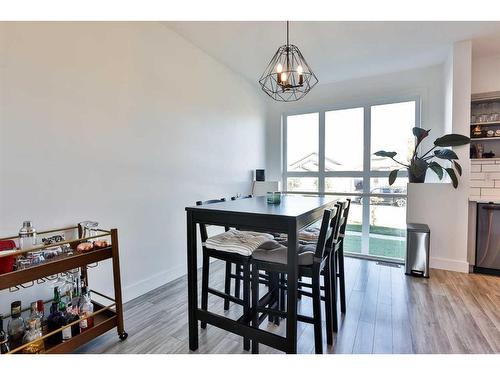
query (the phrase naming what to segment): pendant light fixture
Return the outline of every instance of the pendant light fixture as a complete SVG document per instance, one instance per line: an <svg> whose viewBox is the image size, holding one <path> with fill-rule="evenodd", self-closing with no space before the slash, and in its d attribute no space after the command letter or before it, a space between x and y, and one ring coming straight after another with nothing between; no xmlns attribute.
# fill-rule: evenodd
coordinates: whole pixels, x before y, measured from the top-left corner
<svg viewBox="0 0 500 375"><path fill-rule="evenodd" d="M286 25L286 44L279 47L259 80L261 86L263 91L276 101L290 102L299 100L303 97L318 83L318 79L311 69L297 46L289 43L289 23L287 20Z"/></svg>

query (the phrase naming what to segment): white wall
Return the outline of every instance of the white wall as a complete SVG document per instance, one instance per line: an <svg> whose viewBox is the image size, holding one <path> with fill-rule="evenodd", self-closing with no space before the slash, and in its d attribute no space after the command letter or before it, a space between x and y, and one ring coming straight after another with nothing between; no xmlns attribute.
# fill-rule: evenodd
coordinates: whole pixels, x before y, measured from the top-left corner
<svg viewBox="0 0 500 375"><path fill-rule="evenodd" d="M31 219L38 230L70 225L86 219L97 220L106 228L119 228L122 278L125 299L130 299L186 273L185 206L193 205L196 200L249 193L253 169L264 167L265 108L259 92L247 82L163 25L155 22L141 23L106 22L102 23L0 23L0 234L16 234L23 220ZM96 286L109 294L109 268L104 265L100 273L91 275ZM0 302L0 312L5 312L14 295L4 293Z"/></svg>
<svg viewBox="0 0 500 375"><path fill-rule="evenodd" d="M431 239L430 262L431 267L463 272L468 272L469 268L468 257L468 222L469 218L468 207L470 169L469 147L464 146L453 149L458 154L463 171L458 188L454 189L451 184L408 184L408 195L407 222L422 222L429 225L431 232ZM445 64L445 71L443 85L445 93L445 108L446 130L455 133L468 135L470 131L471 62L471 41L455 43ZM451 125L451 129L447 128Z"/></svg>
<svg viewBox="0 0 500 375"><path fill-rule="evenodd" d="M496 91L500 91L500 55L492 55L494 56L481 57L477 57L472 60L472 93L480 93Z"/></svg>
<svg viewBox="0 0 500 375"><path fill-rule="evenodd" d="M297 102L287 103L269 102L268 107L266 149L268 177L281 180L282 159L281 122L281 114L287 112L312 111L320 108L348 106L360 104L367 101L380 100L398 97L420 95L422 103L421 118L422 127L432 129L431 134L424 148L436 138L444 134L443 89L443 65L438 65L430 67L383 75L327 84L320 84L316 87L304 98Z"/></svg>

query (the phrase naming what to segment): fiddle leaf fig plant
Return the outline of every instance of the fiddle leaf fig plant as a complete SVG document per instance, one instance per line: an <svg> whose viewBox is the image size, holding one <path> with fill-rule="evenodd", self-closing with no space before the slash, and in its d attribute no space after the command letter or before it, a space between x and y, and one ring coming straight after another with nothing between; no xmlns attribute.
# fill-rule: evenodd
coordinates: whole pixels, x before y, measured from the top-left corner
<svg viewBox="0 0 500 375"><path fill-rule="evenodd" d="M462 176L462 168L458 161L458 156L454 151L445 147L460 146L465 145L470 143L470 138L459 134L448 134L438 138L434 142L434 146L424 153L419 155L418 149L423 140L429 135L430 131L415 126L412 131L416 139L415 146L412 156L408 164L402 163L395 159L397 153L392 151L379 151L375 153L376 156L389 158L403 167L392 170L389 174L389 186L395 182L399 170L404 169L408 169L409 182L424 183L427 170L430 169L437 175L440 180L444 177L445 173L449 175L451 179L454 189L458 187L458 176ZM434 158L448 161L451 167L445 167L438 163Z"/></svg>

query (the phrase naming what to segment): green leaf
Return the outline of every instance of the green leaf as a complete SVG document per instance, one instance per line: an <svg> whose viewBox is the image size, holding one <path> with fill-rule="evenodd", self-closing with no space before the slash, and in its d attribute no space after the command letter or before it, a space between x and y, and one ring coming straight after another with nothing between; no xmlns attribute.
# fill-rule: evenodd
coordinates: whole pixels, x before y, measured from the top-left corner
<svg viewBox="0 0 500 375"><path fill-rule="evenodd" d="M397 170L392 170L389 175L389 185L392 185L395 181L397 177L397 172L398 174L399 169L395 169Z"/></svg>
<svg viewBox="0 0 500 375"><path fill-rule="evenodd" d="M417 139L419 143L421 141L429 135L430 129L428 130L418 127L414 127L412 130L413 134Z"/></svg>
<svg viewBox="0 0 500 375"><path fill-rule="evenodd" d="M374 155L382 157L394 158L395 157L397 153L395 152L389 152L381 150L382 151L376 151Z"/></svg>
<svg viewBox="0 0 500 375"><path fill-rule="evenodd" d="M462 168L460 164L454 160L453 159L453 163L455 168L460 176L462 175Z"/></svg>
<svg viewBox="0 0 500 375"><path fill-rule="evenodd" d="M435 156L441 159L452 160L454 159L458 160L458 157L455 152L449 149L441 149L439 150L435 150L434 152Z"/></svg>
<svg viewBox="0 0 500 375"><path fill-rule="evenodd" d="M448 134L436 139L434 142L435 145L441 147L445 147L458 146L465 145L470 143L470 138L460 134Z"/></svg>
<svg viewBox="0 0 500 375"><path fill-rule="evenodd" d="M441 181L441 178L442 180L444 174L443 167L439 164L436 162L432 162L429 164L429 168L434 171Z"/></svg>
<svg viewBox="0 0 500 375"><path fill-rule="evenodd" d="M452 181L453 187L456 189L458 186L458 179L456 175L454 170L451 168L445 168L446 171L450 177Z"/></svg>

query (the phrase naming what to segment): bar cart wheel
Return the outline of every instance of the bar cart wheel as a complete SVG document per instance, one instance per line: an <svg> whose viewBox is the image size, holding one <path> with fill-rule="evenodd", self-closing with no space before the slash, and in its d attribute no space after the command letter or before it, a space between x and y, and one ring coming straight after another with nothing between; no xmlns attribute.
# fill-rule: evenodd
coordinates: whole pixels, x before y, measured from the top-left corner
<svg viewBox="0 0 500 375"><path fill-rule="evenodd" d="M119 333L119 339L122 341L126 340L128 337L128 333L126 332L121 332L123 333Z"/></svg>

